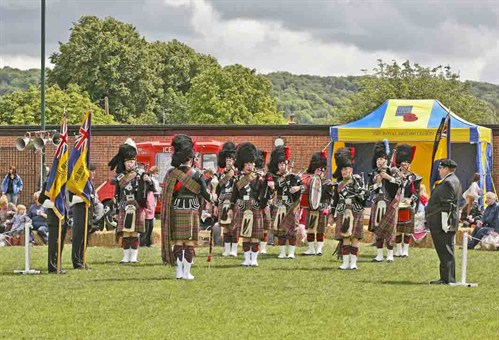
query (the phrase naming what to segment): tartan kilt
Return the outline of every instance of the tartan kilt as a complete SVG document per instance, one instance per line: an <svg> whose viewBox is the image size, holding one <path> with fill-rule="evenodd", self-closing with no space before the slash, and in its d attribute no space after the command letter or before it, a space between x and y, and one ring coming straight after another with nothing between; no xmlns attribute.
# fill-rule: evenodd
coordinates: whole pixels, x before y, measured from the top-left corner
<svg viewBox="0 0 499 340"><path fill-rule="evenodd" d="M235 224L233 223L227 224L223 224L219 222L220 227L222 227L224 232L225 233L229 233L229 234L234 231L235 231L235 227L234 229Z"/></svg>
<svg viewBox="0 0 499 340"><path fill-rule="evenodd" d="M326 231L327 223L329 215L324 215L319 209L319 219L317 229L317 233L325 233ZM300 224L301 224L305 225L306 231L307 233L311 233L307 227L308 213L309 215L310 209L307 207L302 207L301 209Z"/></svg>
<svg viewBox="0 0 499 340"><path fill-rule="evenodd" d="M296 218L295 213L291 207L286 206L287 210L283 220L280 225L277 226L277 230L274 234L279 237L284 237L291 238L296 236L296 231L298 226L298 222ZM273 222L277 215L278 208L276 207L271 210L272 214L271 219L272 223L271 227L273 227Z"/></svg>
<svg viewBox="0 0 499 340"><path fill-rule="evenodd" d="M363 238L363 212L354 212L351 205L347 205L346 209L352 209L352 214L354 218L352 232L351 238L352 237L359 239L359 240ZM335 220L335 231L334 238L337 240L341 240L344 238L341 234L341 227L343 219L343 213L338 213Z"/></svg>
<svg viewBox="0 0 499 340"><path fill-rule="evenodd" d="M134 232L141 233L145 232L145 209L140 207L136 210L135 225ZM126 214L125 210L120 210L118 214L117 227L117 232L123 232L125 215Z"/></svg>
<svg viewBox="0 0 499 340"><path fill-rule="evenodd" d="M387 209L386 213L381 221L377 227L375 227L374 232L378 239L383 239L389 242L393 243L395 235L395 230L397 222L398 208L399 207L391 209L390 205Z"/></svg>
<svg viewBox="0 0 499 340"><path fill-rule="evenodd" d="M410 234L414 233L415 225L415 213L414 209L410 208L410 218L408 221L402 222L397 221L397 232L406 234Z"/></svg>
<svg viewBox="0 0 499 340"><path fill-rule="evenodd" d="M192 240L197 241L199 232L200 222L200 217L198 209L173 209L171 218L172 240Z"/></svg>
<svg viewBox="0 0 499 340"><path fill-rule="evenodd" d="M391 201L384 199L382 195L378 195L380 196L376 196L371 207L370 216L368 227L368 231L373 232L374 232L375 228L375 216L377 208L377 203L381 200L383 200L385 202L387 209L389 206Z"/></svg>
<svg viewBox="0 0 499 340"><path fill-rule="evenodd" d="M263 217L262 208L253 208L255 201L251 199L251 200L242 201L242 208L240 205L241 201L239 199L236 205L234 220L234 230L236 230L238 236L240 232L243 219L243 214L245 210L251 210L253 213L253 222L251 238L255 238L263 240L264 236Z"/></svg>
<svg viewBox="0 0 499 340"><path fill-rule="evenodd" d="M271 230L272 228L272 222L273 220L271 214L270 207L267 205L264 209L260 209L262 210L263 222L263 227L265 231Z"/></svg>

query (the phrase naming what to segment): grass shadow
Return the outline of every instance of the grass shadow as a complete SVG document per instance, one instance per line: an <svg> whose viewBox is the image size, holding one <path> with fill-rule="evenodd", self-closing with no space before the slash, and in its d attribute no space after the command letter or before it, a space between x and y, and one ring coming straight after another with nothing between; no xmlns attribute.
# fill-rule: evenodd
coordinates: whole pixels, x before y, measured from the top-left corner
<svg viewBox="0 0 499 340"><path fill-rule="evenodd" d="M275 267L271 269L273 270L282 271L334 271L338 268L334 267L317 267L313 268L307 267Z"/></svg>
<svg viewBox="0 0 499 340"><path fill-rule="evenodd" d="M89 281L98 282L117 282L138 281L170 281L177 280L173 278L164 276L166 277L148 277L150 278L138 277L116 278L109 278L95 279Z"/></svg>

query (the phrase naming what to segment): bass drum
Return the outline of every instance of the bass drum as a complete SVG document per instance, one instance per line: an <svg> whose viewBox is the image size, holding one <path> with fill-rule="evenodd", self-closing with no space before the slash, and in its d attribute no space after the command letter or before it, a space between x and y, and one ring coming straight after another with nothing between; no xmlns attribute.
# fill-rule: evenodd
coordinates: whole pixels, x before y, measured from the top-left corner
<svg viewBox="0 0 499 340"><path fill-rule="evenodd" d="M320 177L316 175L315 175L310 178L308 196L309 194L309 204L310 210L318 210L321 202L322 188L322 183Z"/></svg>

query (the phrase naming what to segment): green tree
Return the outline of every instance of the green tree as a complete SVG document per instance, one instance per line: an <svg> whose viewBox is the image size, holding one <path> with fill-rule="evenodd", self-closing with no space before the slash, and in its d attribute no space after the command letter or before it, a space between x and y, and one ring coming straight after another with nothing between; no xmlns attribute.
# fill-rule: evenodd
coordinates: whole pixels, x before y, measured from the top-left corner
<svg viewBox="0 0 499 340"><path fill-rule="evenodd" d="M84 112L90 110L93 112L92 124L111 124L115 123L112 116L108 115L98 106L92 102L87 93L81 90L79 86L75 84L69 84L66 90L61 90L57 85L46 88L46 111L45 115L47 124L60 124L64 109L66 109L68 124L80 124L83 117ZM0 97L0 124L5 125L39 125L41 122L41 99L40 88L30 86L27 91L17 91Z"/></svg>
<svg viewBox="0 0 499 340"><path fill-rule="evenodd" d="M284 122L281 112L277 112L276 99L271 96L271 84L264 76L256 75L254 71L240 65L232 65L221 68L211 68L197 76L192 82L192 86L187 96L188 106L188 119L189 123L208 124L279 124Z"/></svg>
<svg viewBox="0 0 499 340"><path fill-rule="evenodd" d="M161 108L157 114L157 121L167 123L185 123L185 116L187 113L187 108L186 95L190 89L192 80L203 71L213 67L220 68L219 64L215 58L198 53L190 47L176 40L166 42L155 42L149 45L150 55L153 60L152 65L154 72L161 80L162 85L160 90L161 96L157 97Z"/></svg>
<svg viewBox="0 0 499 340"><path fill-rule="evenodd" d="M394 61L390 64L378 59L378 64L372 74L368 74L360 79L360 91L350 97L351 102L345 106L341 120L345 122L356 120L366 115L388 99L437 99L444 105L463 118L471 122L487 122L489 116L494 116L491 107L471 93L469 84L461 82L458 75L452 71L450 66L440 66L433 68L423 67L418 64L412 65L408 60L401 65Z"/></svg>
<svg viewBox="0 0 499 340"><path fill-rule="evenodd" d="M147 42L140 35L132 25L124 23L110 17L101 20L94 16L84 16L72 27L69 42L60 45L58 53L52 54L50 58L55 67L48 74L49 84L57 84L60 88L66 89L69 83L77 83L83 90L88 92L93 102L107 95L109 100L110 112L121 122L129 122L137 119L142 115L150 116L152 111L160 112L161 80L154 74L151 64Z"/></svg>
<svg viewBox="0 0 499 340"><path fill-rule="evenodd" d="M15 91L22 90L27 90L30 85L38 85L40 78L40 69L21 70L13 68L7 66L0 69L0 95L11 93Z"/></svg>

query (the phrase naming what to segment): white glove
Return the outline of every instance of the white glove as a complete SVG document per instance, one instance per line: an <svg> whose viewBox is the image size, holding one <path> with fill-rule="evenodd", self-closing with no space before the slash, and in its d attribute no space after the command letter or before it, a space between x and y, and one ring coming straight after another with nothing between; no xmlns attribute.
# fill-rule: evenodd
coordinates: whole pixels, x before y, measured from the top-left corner
<svg viewBox="0 0 499 340"><path fill-rule="evenodd" d="M449 213L445 212L442 212L441 217L441 222L443 231L447 233L448 232L450 227L449 222Z"/></svg>

